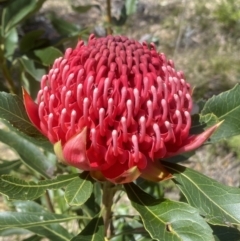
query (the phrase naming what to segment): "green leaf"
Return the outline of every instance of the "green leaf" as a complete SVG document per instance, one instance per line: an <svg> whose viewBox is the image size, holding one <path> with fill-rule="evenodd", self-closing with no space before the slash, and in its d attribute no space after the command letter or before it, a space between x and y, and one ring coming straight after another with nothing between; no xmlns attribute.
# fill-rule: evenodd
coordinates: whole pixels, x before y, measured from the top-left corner
<svg viewBox="0 0 240 241"><path fill-rule="evenodd" d="M19 160L10 161L6 160L0 160L0 175L4 174L8 174L12 171L18 169L21 165L23 163Z"/></svg>
<svg viewBox="0 0 240 241"><path fill-rule="evenodd" d="M53 223L48 224L49 222L46 222L32 223L28 227L29 221L26 226L25 224L24 226L24 217L28 218L32 214L35 220L36 215L40 216L44 221L45 217L45 216L49 216L51 213L43 208L43 207L36 203L31 201L15 201L13 203L17 210L19 214L24 213L21 220L22 221L21 226L21 227L26 229L43 237L47 237L49 240L64 241L70 240L73 236L73 235L60 225L54 222L62 222L60 221L62 220L54 220ZM14 217L13 215L12 219L13 219L13 224L10 219L9 221L9 226L8 224L4 225L3 230L1 225L0 230L0 235L9 236L7 235L18 234L28 234L22 229L16 229L12 227L16 225L18 228L17 222L15 222ZM89 219L89 218L78 216L74 216L70 218L73 219L77 219L75 218L84 219ZM17 212L13 212L10 214L14 215ZM1 212L0 215L0 220L3 220L1 216ZM61 221L69 221L66 219ZM57 219L61 216L56 216ZM17 217L21 216L22 215L17 215ZM9 228L5 227L7 226L11 227ZM46 224L47 223L47 225L43 225Z"/></svg>
<svg viewBox="0 0 240 241"><path fill-rule="evenodd" d="M84 213L91 217L95 217L100 211L101 209L102 195L102 191L101 184L99 182L95 182L93 186L93 190L90 197L89 198L81 207L82 210L84 210Z"/></svg>
<svg viewBox="0 0 240 241"><path fill-rule="evenodd" d="M140 188L145 192L154 197L158 199L163 198L164 196L163 187L160 183L156 182L152 182L142 178L138 178L136 181L136 183L138 186Z"/></svg>
<svg viewBox="0 0 240 241"><path fill-rule="evenodd" d="M44 33L44 30L42 29L36 29L38 30L34 30L27 33L23 36L19 44L19 47L22 52L26 52L37 47L41 46L45 41L46 40L42 39L41 38Z"/></svg>
<svg viewBox="0 0 240 241"><path fill-rule="evenodd" d="M30 233L29 231L19 228L10 228L12 229L8 229L0 230L0 237L2 237L14 235L25 235ZM1 216L1 212L0 214Z"/></svg>
<svg viewBox="0 0 240 241"><path fill-rule="evenodd" d="M34 52L35 56L37 56L40 60L43 65L48 66L53 64L54 60L63 55L62 52L57 49L57 48L51 46L46 48L35 50Z"/></svg>
<svg viewBox="0 0 240 241"><path fill-rule="evenodd" d="M212 225L211 228L213 229L213 233L214 235L215 241L240 241L240 231L236 228L230 227L216 226Z"/></svg>
<svg viewBox="0 0 240 241"><path fill-rule="evenodd" d="M64 228L61 225L57 224L52 224L48 225L26 228L30 231L41 236L48 238L48 240L61 241L69 241L72 237L72 235ZM42 241L42 238L41 239Z"/></svg>
<svg viewBox="0 0 240 241"><path fill-rule="evenodd" d="M177 163L186 161L195 154L195 151L191 151L191 152L182 153L176 156L171 157L163 159L166 160L168 162L170 162Z"/></svg>
<svg viewBox="0 0 240 241"><path fill-rule="evenodd" d="M14 133L20 137L26 140L39 147L40 147L49 152L54 153L53 149L53 145L40 133L39 132L39 136L29 136L15 128L8 122L5 120L0 118L0 123L4 125L4 127L1 127L1 128L6 130L10 132L10 131Z"/></svg>
<svg viewBox="0 0 240 241"><path fill-rule="evenodd" d="M28 229L34 227L47 225L55 223L59 223L66 222L77 218L73 216L68 216L59 214L45 213L40 212L38 213L27 212L23 213L15 212L9 212L5 211L0 213L0 230L4 230L5 229L18 227L19 228L26 228Z"/></svg>
<svg viewBox="0 0 240 241"><path fill-rule="evenodd" d="M20 130L26 134L33 137L37 137L41 136L43 139L43 137L40 132L36 129L30 121L27 115L23 102L18 96L10 94L4 92L0 92L0 118L6 120L11 123L14 127Z"/></svg>
<svg viewBox="0 0 240 241"><path fill-rule="evenodd" d="M212 113L205 115L204 117L197 114L191 116L192 120L192 124L190 130L190 134L195 135L195 134L199 134L203 132L204 132L205 129L219 122L220 122L218 118ZM200 120L200 116L201 118L201 123Z"/></svg>
<svg viewBox="0 0 240 241"><path fill-rule="evenodd" d="M129 15L136 13L137 9L137 0L126 0L125 2L126 10L126 14Z"/></svg>
<svg viewBox="0 0 240 241"><path fill-rule="evenodd" d="M4 54L5 58L6 58L10 61L12 61L13 57L13 55L17 47L18 39L18 34L16 28L12 28L6 35L3 43L5 52Z"/></svg>
<svg viewBox="0 0 240 241"><path fill-rule="evenodd" d="M63 187L67 185L71 182L76 179L78 179L78 175L76 174L70 174L68 175L61 175L56 178L49 180L39 181L38 183L32 182L27 182L23 180L21 180L12 176L6 175L1 176L0 179L0 192L5 195L10 199L21 200L33 200L39 197L48 189L58 189Z"/></svg>
<svg viewBox="0 0 240 241"><path fill-rule="evenodd" d="M135 241L154 241L152 239L145 237L140 237L140 238Z"/></svg>
<svg viewBox="0 0 240 241"><path fill-rule="evenodd" d="M45 74L45 70L40 68L36 68L34 64L33 60L29 59L28 57L24 55L23 57L22 55L22 57L18 59L21 64L22 64L24 71L31 75L33 78L39 82L40 81L42 76Z"/></svg>
<svg viewBox="0 0 240 241"><path fill-rule="evenodd" d="M6 33L12 28L29 16L40 9L42 5L46 0L24 0L18 1L20 0L15 0L10 2L10 4L6 6L3 10L2 15L2 24L4 28L4 32Z"/></svg>
<svg viewBox="0 0 240 241"><path fill-rule="evenodd" d="M94 7L101 11L101 9L99 5L97 4L88 4L90 5L85 5L73 6L73 5L71 6L73 10L79 13L84 13L88 11L92 8Z"/></svg>
<svg viewBox="0 0 240 241"><path fill-rule="evenodd" d="M240 224L240 188L230 187L226 186L189 168L184 167L173 163L161 162L174 176L173 180L179 188L186 198L189 204L194 207L198 209L202 215L206 218L209 223L216 225L223 225L227 226L230 224Z"/></svg>
<svg viewBox="0 0 240 241"><path fill-rule="evenodd" d="M62 241L70 240L71 239L73 235L71 234L64 228L60 225L56 223L53 223L53 224L42 226L31 227L25 228L32 232L41 236L46 237L51 240ZM43 213L48 215L50 212L46 210L40 205L32 201L15 201L13 203L17 211L23 213L36 213L40 215Z"/></svg>
<svg viewBox="0 0 240 241"><path fill-rule="evenodd" d="M83 173L83 174L78 177L80 178L77 178L67 185L65 192L65 198L67 202L70 206L79 206L86 202L89 198L91 195L93 188L92 180L90 179L89 174L90 173Z"/></svg>
<svg viewBox="0 0 240 241"><path fill-rule="evenodd" d="M57 17L55 14L51 13L53 14L49 14L48 17L50 19L51 23L60 35L67 37L72 36L78 36L81 30L79 26L64 20L64 19Z"/></svg>
<svg viewBox="0 0 240 241"><path fill-rule="evenodd" d="M20 135L31 142L44 148L45 150L53 152L53 150L52 146L48 140L36 129L30 121L27 115L23 102L18 96L10 94L4 92L0 92L0 119L2 119L8 121L3 123L8 126L8 128ZM19 129L22 133L17 133L18 131ZM16 128L16 129L12 128L12 126ZM10 123L11 125L8 124Z"/></svg>
<svg viewBox="0 0 240 241"><path fill-rule="evenodd" d="M27 212L44 213L48 213L50 212L45 209L39 204L33 201L21 201L17 200L19 201L13 201L12 203L14 206L17 212Z"/></svg>
<svg viewBox="0 0 240 241"><path fill-rule="evenodd" d="M198 210L194 208L185 203L178 202L164 199L156 199L146 193L136 185L133 183L124 185L128 196L134 208L140 213L144 226L149 233L153 239L159 240L170 241L183 241L187 240L202 241L213 241L214 239L210 228L203 218L199 215Z"/></svg>
<svg viewBox="0 0 240 241"><path fill-rule="evenodd" d="M201 113L200 118L200 122L206 123L208 127L220 121L224 120L224 121L215 133L211 137L211 142L216 142L222 139L228 138L232 136L240 134L240 123L239 119L240 113L240 86L238 83L234 88L230 90L213 97L207 101Z"/></svg>
<svg viewBox="0 0 240 241"><path fill-rule="evenodd" d="M198 113L201 112L204 107L204 105L205 105L207 100L203 99L201 99L196 102L196 103L199 110Z"/></svg>
<svg viewBox="0 0 240 241"><path fill-rule="evenodd" d="M28 230L21 229L11 228L0 231L0 235L3 236L15 235L24 234L26 235L27 230L32 231L30 232L35 233L43 237L47 237L48 239L53 240L66 241L71 239L73 235L71 234L64 228L59 224L55 223L47 225L43 226L40 226L42 224L38 224L40 225L35 227L24 227ZM14 204L19 214L24 212L27 213L34 213L34 212L39 215L43 213L47 215L50 213L43 208L43 207L36 203L31 201L24 201L26 202L16 201L18 202L14 202Z"/></svg>
<svg viewBox="0 0 240 241"><path fill-rule="evenodd" d="M40 86L39 80L41 79L37 79L36 80L36 75L35 78L33 78L23 67L23 69L21 73L21 77L20 78L22 86L28 93L31 93L31 95L33 98L34 99L36 98L39 91L39 84ZM36 69L36 74L37 76L37 72L40 73L46 73L45 70L41 69Z"/></svg>
<svg viewBox="0 0 240 241"><path fill-rule="evenodd" d="M104 241L104 224L103 219L100 212L100 215L92 219L82 231L77 236L70 240L73 241Z"/></svg>
<svg viewBox="0 0 240 241"><path fill-rule="evenodd" d="M20 157L23 163L31 169L39 173L43 176L47 178L51 177L53 174L55 168L55 164L54 162L50 162L41 150L36 146L26 139L25 139L20 135L17 134L17 132L14 132L10 129L6 127L4 129L0 129L0 141L8 145L16 151Z"/></svg>
<svg viewBox="0 0 240 241"><path fill-rule="evenodd" d="M0 232L5 229L6 231L14 229L15 227L22 228L26 229L41 236L49 238L50 240L63 241L69 241L73 236L64 228L60 225L58 223L66 222L77 218L80 219L89 219L81 216L69 216L57 214L53 214L43 208L38 204L31 201L21 202L18 201L13 203L15 205L17 212L0 212Z"/></svg>
<svg viewBox="0 0 240 241"><path fill-rule="evenodd" d="M126 8L124 5L121 11L120 17L116 18L115 16L112 16L112 24L118 26L122 26L126 23L128 16L126 12Z"/></svg>

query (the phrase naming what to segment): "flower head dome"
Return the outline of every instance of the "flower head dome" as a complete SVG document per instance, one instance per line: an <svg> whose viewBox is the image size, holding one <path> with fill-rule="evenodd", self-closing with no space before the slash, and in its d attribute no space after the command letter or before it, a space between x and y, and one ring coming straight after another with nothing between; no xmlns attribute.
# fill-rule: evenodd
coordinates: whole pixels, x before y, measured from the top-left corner
<svg viewBox="0 0 240 241"><path fill-rule="evenodd" d="M173 61L166 59L165 55L157 52L154 44L147 45L121 36L108 36L100 39L91 34L86 45L80 40L75 49L67 49L64 56L56 59L49 73L43 76L41 82L41 88L38 93L37 104L32 101L29 95L25 91L24 96L25 105L30 119L41 132L54 144L58 156L68 164L83 170L91 171L92 175L97 178L104 177L113 182L125 183L133 180L140 176L152 180L158 180L167 178L168 174L157 160L174 155L183 151L191 150L202 144L217 127L213 128L198 136L189 136L189 130L191 126L191 120L190 113L192 109L191 87L185 80L183 73L175 70Z"/></svg>

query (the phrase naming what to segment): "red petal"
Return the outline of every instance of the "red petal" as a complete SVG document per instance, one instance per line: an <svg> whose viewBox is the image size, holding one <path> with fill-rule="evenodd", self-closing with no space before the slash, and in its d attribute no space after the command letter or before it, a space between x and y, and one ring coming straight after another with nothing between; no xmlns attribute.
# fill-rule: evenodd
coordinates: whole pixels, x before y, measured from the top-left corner
<svg viewBox="0 0 240 241"><path fill-rule="evenodd" d="M129 167L137 166L140 170L145 169L147 165L147 159L145 155L143 153L139 152L138 155L138 161L137 158L136 160L135 153L130 153L129 156Z"/></svg>
<svg viewBox="0 0 240 241"><path fill-rule="evenodd" d="M128 158L129 158L128 156L128 152L118 147L117 150L117 155L115 156L113 152L113 148L111 143L108 147L105 158L106 162L110 165L114 165L117 161L118 162L122 164L126 162L127 162Z"/></svg>
<svg viewBox="0 0 240 241"><path fill-rule="evenodd" d="M88 159L86 153L86 143L87 127L85 127L82 131L67 141L63 147L63 153L64 159L68 164L76 167L82 170L90 170L89 160Z"/></svg>
<svg viewBox="0 0 240 241"><path fill-rule="evenodd" d="M120 184L127 183L131 182L135 180L139 177L141 173L137 167L135 166L129 169L127 169L127 162L123 163L125 164L116 163L116 164L111 166L109 169L102 171L103 176L111 182Z"/></svg>
<svg viewBox="0 0 240 241"><path fill-rule="evenodd" d="M23 97L24 103L28 116L33 124L42 132L40 126L40 121L38 113L38 105L33 101L31 97L23 87Z"/></svg>
<svg viewBox="0 0 240 241"><path fill-rule="evenodd" d="M89 160L90 165L92 169L101 169L105 167L107 165L104 158L105 157L106 149L106 148L102 146L97 144L96 148L95 148L91 145L89 149L87 151L87 156Z"/></svg>
<svg viewBox="0 0 240 241"><path fill-rule="evenodd" d="M194 150L201 146L205 141L209 139L209 138L214 132L222 123L223 121L211 127L202 133L198 135L191 136L185 141L184 142L182 147L175 152L173 153L168 153L166 157L169 157L174 156L180 153L187 152Z"/></svg>

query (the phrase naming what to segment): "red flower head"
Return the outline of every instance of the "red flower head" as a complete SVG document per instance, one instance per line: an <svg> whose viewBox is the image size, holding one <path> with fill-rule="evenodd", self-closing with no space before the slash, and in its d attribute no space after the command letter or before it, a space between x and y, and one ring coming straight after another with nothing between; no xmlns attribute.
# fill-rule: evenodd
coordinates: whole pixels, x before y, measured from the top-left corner
<svg viewBox="0 0 240 241"><path fill-rule="evenodd" d="M183 73L175 70L173 61L167 60L164 54L159 54L153 44L140 43L125 37L109 36L98 39L91 35L86 46L81 40L75 49L66 49L65 56L56 59L49 73L43 76L41 82L41 89L38 93L36 105L24 90L24 101L29 117L35 125L55 146L55 150L59 158L68 164L83 170L91 171L92 176L99 179L104 178L116 183L124 183L133 181L139 176L155 181L165 179L170 176L157 160L197 148L209 137L216 128L216 126L197 136L189 136L189 130L191 126L191 120L190 113L192 108L191 86L185 81Z"/></svg>

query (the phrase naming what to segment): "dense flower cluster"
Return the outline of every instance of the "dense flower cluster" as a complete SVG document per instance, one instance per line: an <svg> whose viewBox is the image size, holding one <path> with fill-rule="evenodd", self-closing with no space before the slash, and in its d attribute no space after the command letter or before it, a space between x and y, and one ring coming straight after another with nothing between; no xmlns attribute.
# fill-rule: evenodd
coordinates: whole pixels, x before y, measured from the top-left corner
<svg viewBox="0 0 240 241"><path fill-rule="evenodd" d="M164 54L159 54L153 44L140 43L121 36L109 36L97 39L94 35L90 35L87 45L80 40L75 49L67 49L64 56L56 59L49 73L42 77L40 90L37 97L37 104L33 102L28 94L24 91L24 98L26 109L31 120L35 125L55 146L55 150L59 158L69 165L91 172L93 177L101 179L103 177L113 182L122 183L129 182L140 176L155 181L170 177L158 160L197 148L209 137L216 127L210 129L198 136L188 136L191 125L192 98L190 85L186 82L183 73L175 70L173 61L167 60Z"/></svg>

